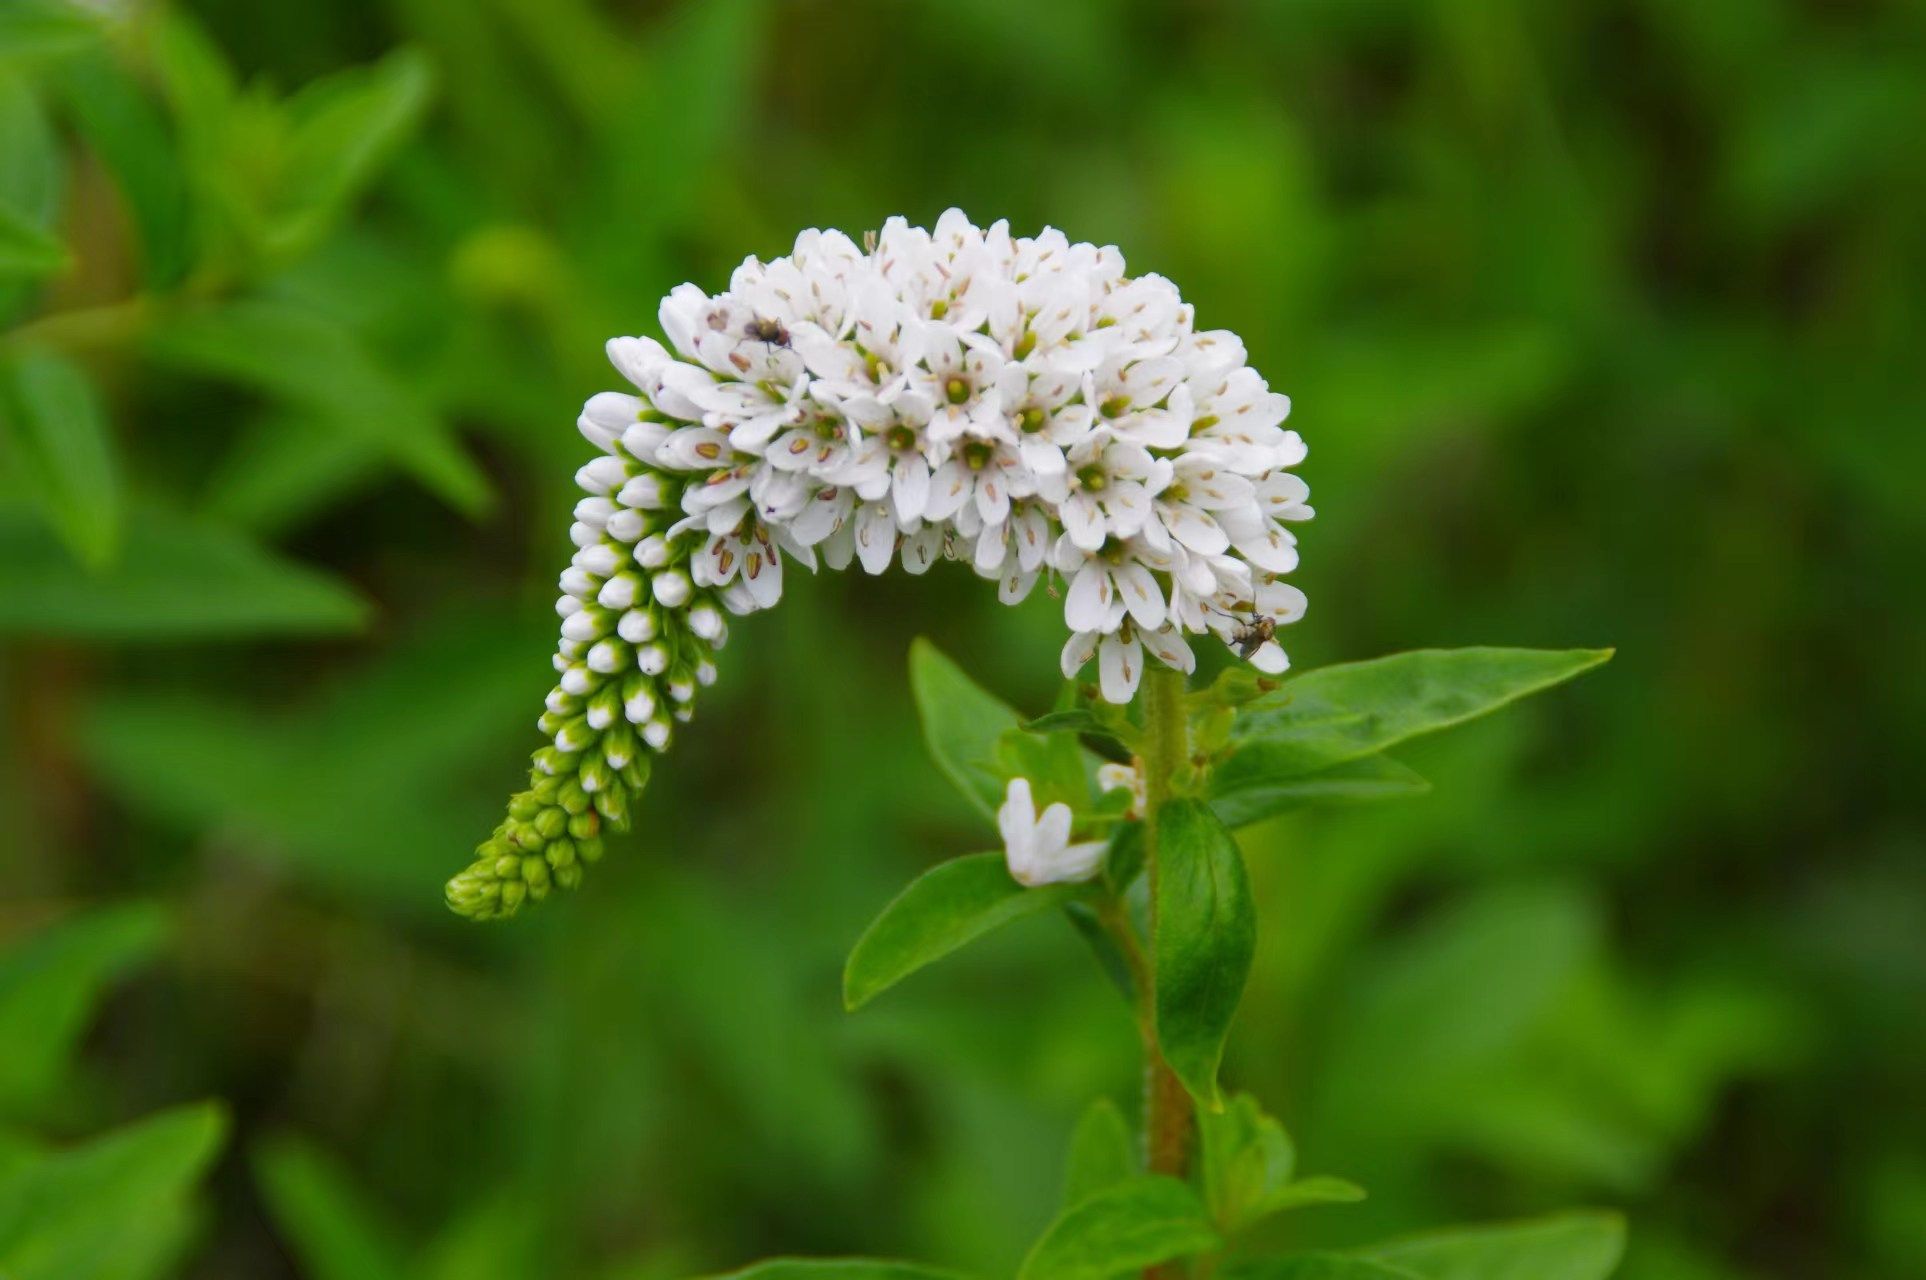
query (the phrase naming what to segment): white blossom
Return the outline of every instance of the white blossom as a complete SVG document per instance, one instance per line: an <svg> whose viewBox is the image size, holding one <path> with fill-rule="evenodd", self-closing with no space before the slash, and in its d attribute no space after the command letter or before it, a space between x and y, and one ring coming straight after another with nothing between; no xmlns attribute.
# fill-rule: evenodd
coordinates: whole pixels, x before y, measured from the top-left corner
<svg viewBox="0 0 1926 1280"><path fill-rule="evenodd" d="M1107 845L1102 841L1070 842L1074 815L1068 805L1059 801L1049 805L1038 815L1029 781L1020 776L1009 779L1004 804L998 809L998 825L1004 841L1006 860L1012 877L1027 887L1087 880L1098 874Z"/></svg>

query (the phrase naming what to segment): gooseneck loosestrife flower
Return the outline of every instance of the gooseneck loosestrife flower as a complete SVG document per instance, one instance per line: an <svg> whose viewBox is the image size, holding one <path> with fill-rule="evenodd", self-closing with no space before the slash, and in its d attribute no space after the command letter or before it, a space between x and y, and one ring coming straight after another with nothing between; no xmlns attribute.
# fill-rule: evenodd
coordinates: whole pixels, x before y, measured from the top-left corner
<svg viewBox="0 0 1926 1280"><path fill-rule="evenodd" d="M772 607L780 598L786 565L923 573L939 559L964 561L1014 605L1049 578L1070 632L1060 662L1067 678L1095 659L1102 699L1128 703L1149 660L1192 671L1191 637L1213 636L1268 674L1286 669L1284 650L1252 623L1298 619L1305 597L1283 579L1298 563L1291 523L1311 517L1306 484L1289 470L1306 456L1301 438L1283 426L1291 404L1247 365L1244 345L1229 331L1200 331L1174 285L1159 275L1128 276L1118 249L1071 242L1057 230L1016 238L1002 221L982 230L951 209L928 231L895 217L861 247L839 231L804 231L786 258L744 261L720 295L682 284L663 301L658 318L668 345L646 337L614 338L608 355L635 390L592 396L577 425L599 454L576 475L585 492L569 532L577 551L560 581L561 638L529 788L511 799L506 819L446 890L450 907L475 919L507 916L556 885L572 888L603 849L603 827L623 828L651 767L714 674L730 618ZM1088 873L1050 806L1041 820L1013 782L1003 824L1017 876L1019 842L1039 880Z"/></svg>

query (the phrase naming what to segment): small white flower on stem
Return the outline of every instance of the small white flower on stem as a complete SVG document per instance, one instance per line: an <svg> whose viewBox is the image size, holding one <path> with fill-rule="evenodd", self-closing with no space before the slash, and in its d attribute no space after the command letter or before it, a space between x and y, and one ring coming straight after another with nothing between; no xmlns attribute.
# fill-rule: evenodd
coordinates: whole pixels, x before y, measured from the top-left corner
<svg viewBox="0 0 1926 1280"><path fill-rule="evenodd" d="M1127 791L1131 798L1125 817L1139 821L1147 808L1147 789L1144 773L1135 761L1128 763L1105 762L1097 767L1096 778L1098 789L1102 792L1121 790Z"/></svg>
<svg viewBox="0 0 1926 1280"><path fill-rule="evenodd" d="M1028 779L1016 776L1008 782L1005 801L998 812L998 824L1004 840L1006 859L1012 877L1027 887L1087 880L1097 875L1107 845L1102 841L1070 842L1073 815L1068 805L1061 802L1052 803L1038 816Z"/></svg>

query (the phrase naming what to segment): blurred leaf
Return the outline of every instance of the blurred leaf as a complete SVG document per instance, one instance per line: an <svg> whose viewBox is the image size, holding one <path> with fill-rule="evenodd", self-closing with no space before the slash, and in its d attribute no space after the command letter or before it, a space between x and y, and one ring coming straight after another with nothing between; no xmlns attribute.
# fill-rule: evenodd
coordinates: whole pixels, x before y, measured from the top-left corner
<svg viewBox="0 0 1926 1280"><path fill-rule="evenodd" d="M0 1114L18 1114L42 1102L68 1069L70 1055L102 990L129 969L153 956L166 934L167 920L157 908L143 904L98 909L52 926L0 952L0 1043L9 1047L0 1057Z"/></svg>
<svg viewBox="0 0 1926 1280"><path fill-rule="evenodd" d="M1319 1071L1320 1117L1354 1137L1358 1126L1411 1143L1418 1132L1452 1115L1498 1057L1516 1046L1566 986L1597 937L1595 916L1582 898L1555 888L1497 890L1456 906L1381 953L1339 997Z"/></svg>
<svg viewBox="0 0 1926 1280"><path fill-rule="evenodd" d="M1129 1179L1138 1172L1138 1159L1134 1141L1126 1121L1113 1102L1108 1097L1097 1099L1085 1110L1073 1132L1066 1162L1062 1203L1067 1208L1077 1205L1098 1192Z"/></svg>
<svg viewBox="0 0 1926 1280"><path fill-rule="evenodd" d="M844 969L844 1006L853 1011L910 974L1004 924L1062 904L1080 891L1080 885L1060 884L1027 889L1012 878L1001 850L962 857L937 865L914 881L878 915L854 945Z"/></svg>
<svg viewBox="0 0 1926 1280"><path fill-rule="evenodd" d="M992 821L1004 799L1007 777L997 768L998 744L1006 733L1020 728L1020 717L1005 704L978 686L928 639L917 638L910 650L910 681L928 747L943 771L967 798Z"/></svg>
<svg viewBox="0 0 1926 1280"><path fill-rule="evenodd" d="M87 140L112 175L140 233L145 280L161 288L181 280L190 262L193 249L186 187L182 175L181 156L169 126L142 86L129 72L104 53L91 53L64 63L52 82Z"/></svg>
<svg viewBox="0 0 1926 1280"><path fill-rule="evenodd" d="M1413 737L1454 726L1569 679L1610 659L1610 650L1467 649L1414 651L1365 662L1326 667L1286 681L1280 690L1246 706L1232 727L1233 751L1213 775L1213 794L1228 794L1318 772L1389 748Z"/></svg>
<svg viewBox="0 0 1926 1280"><path fill-rule="evenodd" d="M188 1224L187 1197L220 1146L225 1125L220 1108L210 1103L175 1109L31 1163L0 1182L0 1272L12 1280L145 1280L157 1276L178 1254Z"/></svg>
<svg viewBox="0 0 1926 1280"><path fill-rule="evenodd" d="M40 57L69 53L86 47L99 38L103 30L103 17L101 13L75 0L8 0L0 9L0 60Z"/></svg>
<svg viewBox="0 0 1926 1280"><path fill-rule="evenodd" d="M1106 1188L1061 1213L1027 1255L1018 1273L1019 1280L1107 1280L1122 1273L1217 1247L1218 1238L1207 1223L1201 1202L1187 1184L1168 1177L1142 1175Z"/></svg>
<svg viewBox="0 0 1926 1280"><path fill-rule="evenodd" d="M1386 1244L1368 1251L1369 1257L1412 1272L1425 1280L1605 1280L1616 1268L1624 1250L1624 1223L1616 1214L1579 1212L1506 1225L1450 1229Z"/></svg>
<svg viewBox="0 0 1926 1280"><path fill-rule="evenodd" d="M1339 1254L1298 1254L1274 1259L1253 1259L1232 1264L1219 1273L1224 1280L1422 1280L1417 1273L1371 1259Z"/></svg>
<svg viewBox="0 0 1926 1280"><path fill-rule="evenodd" d="M432 78L426 58L417 50L402 47L369 66L349 68L306 86L286 103L291 125L285 164L287 179L270 233L272 249L290 256L305 251L327 234L348 204L419 122L429 102Z"/></svg>
<svg viewBox="0 0 1926 1280"><path fill-rule="evenodd" d="M406 1280L409 1274L400 1249L359 1194L347 1174L321 1152L301 1140L290 1137L265 1144L256 1152L256 1173L263 1194L282 1235L290 1241L307 1280Z"/></svg>
<svg viewBox="0 0 1926 1280"><path fill-rule="evenodd" d="M1164 805L1157 817L1156 843L1158 866L1154 938L1155 1012L1158 1037L1169 1065L1201 1105L1213 1109L1220 1105L1216 1070L1251 964L1256 938L1255 911L1240 851L1229 831L1201 801L1179 798Z"/></svg>
<svg viewBox="0 0 1926 1280"><path fill-rule="evenodd" d="M50 522L79 560L94 569L103 568L118 555L123 507L112 433L94 385L80 369L52 352L29 348L0 365L0 429L5 432L8 456L21 468L27 491L42 505Z"/></svg>
<svg viewBox="0 0 1926 1280"><path fill-rule="evenodd" d="M315 571L278 558L235 534L154 507L135 505L127 521L131 533L120 559L108 570L91 578L80 570L33 516L0 505L0 633L67 636L98 640L170 640L221 635L337 633L357 629L366 617L366 606L345 587Z"/></svg>
<svg viewBox="0 0 1926 1280"><path fill-rule="evenodd" d="M483 616L454 611L421 628L371 666L318 688L306 706L279 721L223 698L113 692L100 697L81 719L80 744L91 766L128 804L194 830L219 829L237 836L238 851L299 872L314 883L424 910L439 909L421 893L445 864L448 849L473 845L473 825L488 813L457 787L483 762L498 761L526 729L526 705L540 693L542 671L528 668L529 649L552 635L552 622Z"/></svg>
<svg viewBox="0 0 1926 1280"><path fill-rule="evenodd" d="M1340 805L1411 798L1427 793L1432 787L1426 779L1389 756L1371 755L1310 774L1275 781L1248 775L1241 781L1234 777L1228 784L1213 777L1211 789L1211 808L1227 826L1234 828L1315 805Z"/></svg>
<svg viewBox="0 0 1926 1280"><path fill-rule="evenodd" d="M414 391L380 365L353 332L321 313L266 299L254 299L185 313L158 330L151 348L160 360L203 375L230 380L301 407L332 428L379 445L425 485L457 509L474 514L491 501L487 480L448 428Z"/></svg>
<svg viewBox="0 0 1926 1280"><path fill-rule="evenodd" d="M274 413L249 426L224 457L209 483L204 504L209 513L260 536L275 536L303 524L378 481L394 463L386 446L366 433L346 433L321 420L295 413Z"/></svg>
<svg viewBox="0 0 1926 1280"><path fill-rule="evenodd" d="M1198 1108L1199 1166L1205 1198L1217 1227L1228 1236L1271 1214L1293 1208L1317 1204L1354 1202L1365 1197L1363 1191L1342 1179L1323 1176L1293 1181L1296 1157L1294 1145L1280 1123L1263 1112L1251 1095L1237 1094L1220 1114Z"/></svg>
<svg viewBox="0 0 1926 1280"><path fill-rule="evenodd" d="M4 203L0 203L0 283L35 278L62 270L69 264L69 255L59 239Z"/></svg>
<svg viewBox="0 0 1926 1280"><path fill-rule="evenodd" d="M960 1273L913 1263L853 1258L833 1259L779 1258L762 1261L737 1271L714 1277L713 1280L960 1280Z"/></svg>

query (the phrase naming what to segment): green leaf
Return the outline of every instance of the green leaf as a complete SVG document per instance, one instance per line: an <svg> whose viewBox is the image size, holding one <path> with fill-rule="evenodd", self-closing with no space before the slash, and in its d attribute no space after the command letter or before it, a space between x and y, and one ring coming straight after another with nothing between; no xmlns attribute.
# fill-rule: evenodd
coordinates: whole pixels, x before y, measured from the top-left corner
<svg viewBox="0 0 1926 1280"><path fill-rule="evenodd" d="M1314 774L1387 749L1408 739L1459 724L1569 679L1610 659L1611 650L1466 649L1414 651L1365 662L1322 668L1287 681L1280 690L1246 706L1232 728L1232 753L1215 771L1212 794L1236 792Z"/></svg>
<svg viewBox="0 0 1926 1280"><path fill-rule="evenodd" d="M1107 1280L1119 1274L1218 1247L1219 1239L1206 1220L1203 1206L1188 1184L1163 1176L1140 1176L1102 1190L1064 1211L1049 1227L1024 1260L1017 1280Z"/></svg>
<svg viewBox="0 0 1926 1280"><path fill-rule="evenodd" d="M1295 1146L1281 1124L1265 1113L1250 1094L1237 1094L1219 1114L1200 1108L1197 1119L1200 1144L1199 1163L1206 1200L1217 1227L1228 1235L1278 1211L1315 1204L1353 1202L1363 1198L1363 1191L1345 1180L1323 1176L1293 1181L1296 1159Z"/></svg>
<svg viewBox="0 0 1926 1280"><path fill-rule="evenodd" d="M0 8L0 60L59 55L85 48L99 38L103 29L103 15L73 0L7 0Z"/></svg>
<svg viewBox="0 0 1926 1280"><path fill-rule="evenodd" d="M1616 1268L1624 1252L1624 1223L1618 1215L1604 1212L1575 1212L1515 1223L1444 1230L1382 1245L1366 1251L1368 1257L1407 1270L1423 1280L1605 1280Z"/></svg>
<svg viewBox="0 0 1926 1280"><path fill-rule="evenodd" d="M0 634L54 635L109 640L166 640L223 635L336 633L358 629L366 615L365 605L347 588L313 570L283 560L235 534L157 508L135 506L128 521L132 533L118 562L97 577L83 575L41 522L21 509L0 506Z"/></svg>
<svg viewBox="0 0 1926 1280"><path fill-rule="evenodd" d="M287 1138L266 1144L257 1152L255 1167L261 1190L282 1234L289 1240L308 1280L405 1280L410 1273L400 1247L359 1194L347 1174L321 1152L299 1139Z"/></svg>
<svg viewBox="0 0 1926 1280"><path fill-rule="evenodd" d="M1225 824L1233 828L1319 804L1338 805L1410 798L1425 794L1431 789L1430 783L1419 774L1388 756L1372 755L1299 777L1274 778L1248 774L1241 778L1212 778L1211 806Z"/></svg>
<svg viewBox="0 0 1926 1280"><path fill-rule="evenodd" d="M19 468L27 490L39 502L53 527L80 561L97 570L117 556L121 534L122 508L119 472L109 425L94 386L76 366L52 352L30 349L0 368L0 431L4 432L8 454Z"/></svg>
<svg viewBox="0 0 1926 1280"><path fill-rule="evenodd" d="M152 905L131 905L96 910L45 929L0 955L0 1042L8 1048L0 1057L0 1113L17 1114L45 1099L66 1071L72 1049L105 987L131 968L153 956L166 934L166 918Z"/></svg>
<svg viewBox="0 0 1926 1280"><path fill-rule="evenodd" d="M17 1280L146 1280L170 1262L185 1240L188 1195L220 1146L225 1124L219 1107L209 1103L174 1109L66 1151L35 1160L0 1181L0 1275Z"/></svg>
<svg viewBox="0 0 1926 1280"><path fill-rule="evenodd" d="M64 269L71 260L58 238L6 204L0 202L0 283L38 278Z"/></svg>
<svg viewBox="0 0 1926 1280"><path fill-rule="evenodd" d="M1020 728L1020 719L1012 709L976 684L929 640L920 637L912 643L910 654L910 681L927 745L939 766L966 797L992 821L1004 798L1007 775L998 766L998 745L1006 733Z"/></svg>
<svg viewBox="0 0 1926 1280"><path fill-rule="evenodd" d="M370 66L350 68L306 86L286 103L292 125L285 164L285 187L280 193L280 211L270 230L270 249L290 256L305 251L326 235L347 205L415 127L424 113L431 95L432 74L421 52L403 47Z"/></svg>
<svg viewBox="0 0 1926 1280"><path fill-rule="evenodd" d="M833 1259L777 1258L759 1262L737 1271L718 1276L713 1280L962 1280L961 1273L914 1263L852 1258Z"/></svg>
<svg viewBox="0 0 1926 1280"><path fill-rule="evenodd" d="M1066 1162L1062 1203L1067 1207L1074 1206L1098 1192L1132 1177L1138 1171L1135 1145L1127 1123L1113 1102L1107 1098L1099 1098L1086 1109L1073 1132Z"/></svg>
<svg viewBox="0 0 1926 1280"><path fill-rule="evenodd" d="M1252 1259L1231 1265L1219 1273L1223 1280L1422 1280L1415 1273L1379 1261L1335 1253L1313 1253L1270 1259Z"/></svg>
<svg viewBox="0 0 1926 1280"><path fill-rule="evenodd" d="M1201 801L1180 798L1166 804L1158 814L1156 836L1158 866L1154 952L1156 1026L1165 1059L1195 1099L1211 1110L1220 1106L1216 1077L1224 1043L1247 977L1255 947L1255 914L1242 857L1230 832Z"/></svg>
<svg viewBox="0 0 1926 1280"><path fill-rule="evenodd" d="M1011 878L1002 851L964 856L938 865L915 880L876 917L851 950L844 972L844 1001L847 1009L855 1010L908 975L1006 923L1062 904L1081 891L1077 885L1052 885L1027 889Z"/></svg>
<svg viewBox="0 0 1926 1280"><path fill-rule="evenodd" d="M176 142L160 111L135 78L106 53L90 53L63 63L53 83L81 132L114 179L140 233L145 280L162 288L178 282L189 266L193 249L187 192Z"/></svg>
<svg viewBox="0 0 1926 1280"><path fill-rule="evenodd" d="M368 351L355 333L326 314L277 301L253 299L185 313L156 330L151 350L161 361L204 375L228 380L291 403L332 428L373 442L456 509L474 514L491 501L487 480L447 426L416 392L391 374Z"/></svg>

